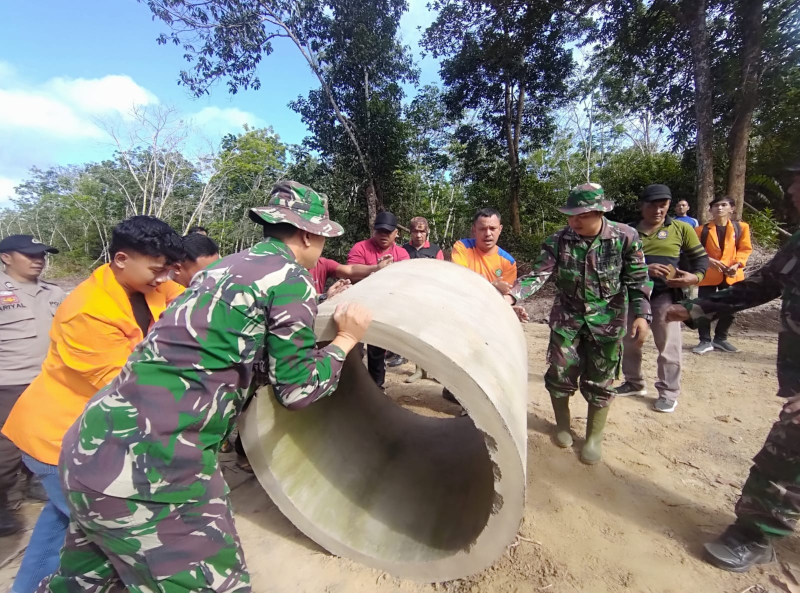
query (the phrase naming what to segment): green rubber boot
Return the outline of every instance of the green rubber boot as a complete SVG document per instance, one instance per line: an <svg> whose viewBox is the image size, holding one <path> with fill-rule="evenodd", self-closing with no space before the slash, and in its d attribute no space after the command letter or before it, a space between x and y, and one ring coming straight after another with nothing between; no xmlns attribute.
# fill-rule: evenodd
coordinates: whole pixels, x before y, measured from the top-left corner
<svg viewBox="0 0 800 593"><path fill-rule="evenodd" d="M602 447L603 433L610 406L603 407L599 407L589 404L588 409L586 439L585 443L581 450L580 458L582 462L589 465L593 465L599 462L602 456Z"/></svg>
<svg viewBox="0 0 800 593"><path fill-rule="evenodd" d="M555 413L557 428L554 438L555 443L562 448L567 448L573 445L573 438L570 432L570 411L569 407L570 397L562 397L558 398L551 396L552 405Z"/></svg>

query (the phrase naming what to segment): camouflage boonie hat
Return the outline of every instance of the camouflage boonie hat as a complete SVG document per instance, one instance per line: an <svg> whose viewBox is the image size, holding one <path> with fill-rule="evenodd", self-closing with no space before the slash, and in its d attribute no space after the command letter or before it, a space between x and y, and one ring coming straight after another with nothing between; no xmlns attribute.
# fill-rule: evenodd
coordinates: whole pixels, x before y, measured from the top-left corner
<svg viewBox="0 0 800 593"><path fill-rule="evenodd" d="M592 183L586 183L572 189L569 193L566 206L558 209L562 213L572 216L581 214L592 211L608 212L614 209L614 202L604 199L604 190L600 185Z"/></svg>
<svg viewBox="0 0 800 593"><path fill-rule="evenodd" d="M312 189L294 181L281 181L273 187L268 205L263 207L252 208L249 213L250 219L259 224L273 224L286 223L314 234L326 237L337 237L344 234L344 230L340 225L329 218L327 199L324 194L319 194Z"/></svg>

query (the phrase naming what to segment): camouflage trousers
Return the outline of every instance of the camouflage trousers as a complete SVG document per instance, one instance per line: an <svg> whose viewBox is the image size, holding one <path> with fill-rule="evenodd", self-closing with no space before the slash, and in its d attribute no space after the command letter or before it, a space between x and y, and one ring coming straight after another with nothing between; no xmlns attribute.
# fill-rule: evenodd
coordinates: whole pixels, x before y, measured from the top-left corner
<svg viewBox="0 0 800 593"><path fill-rule="evenodd" d="M250 580L229 503L226 499L217 499L201 503L173 505L130 500L80 492L70 491L66 497L72 514L69 529L60 557L60 566L54 575L40 584L37 593L114 593L128 591L135 593L166 593L211 592L251 593Z"/></svg>
<svg viewBox="0 0 800 593"><path fill-rule="evenodd" d="M751 529L755 528L763 534L770 537L779 537L791 535L800 516L800 425L789 422L792 416L782 412L779 419L773 426L762 448L754 458L754 463L736 506L737 524Z"/></svg>
<svg viewBox="0 0 800 593"><path fill-rule="evenodd" d="M621 355L621 340L599 342L588 329L584 326L573 339L566 337L555 330L551 331L547 359L550 365L544 377L546 388L552 397L558 398L572 396L579 387L584 398L591 404L600 407L606 407L613 401L614 395L612 384L619 374Z"/></svg>

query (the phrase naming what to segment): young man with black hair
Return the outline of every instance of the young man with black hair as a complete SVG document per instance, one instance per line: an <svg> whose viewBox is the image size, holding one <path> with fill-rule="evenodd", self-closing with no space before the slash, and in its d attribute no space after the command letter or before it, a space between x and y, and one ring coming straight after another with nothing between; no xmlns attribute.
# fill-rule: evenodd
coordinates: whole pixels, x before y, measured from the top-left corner
<svg viewBox="0 0 800 593"><path fill-rule="evenodd" d="M12 589L12 593L32 593L41 580L55 571L69 521L69 510L59 481L58 462L65 433L80 415L89 399L118 375L128 357L169 304L183 289L168 278L173 264L183 259L182 239L170 226L155 217L135 216L120 223L113 229L109 250L110 262L97 269L66 298L56 312L52 325L49 348L40 373L18 399L1 431L22 451L23 463L40 478L50 498L41 512Z"/></svg>
<svg viewBox="0 0 800 593"><path fill-rule="evenodd" d="M174 264L174 270L171 274L172 280L187 288L195 275L216 261L220 259L219 249L215 241L206 235L198 233L183 236L182 242L185 256L183 260Z"/></svg>
<svg viewBox="0 0 800 593"><path fill-rule="evenodd" d="M197 234L206 236L209 234L208 233L207 229L201 226L193 226L188 229L187 235Z"/></svg>
<svg viewBox="0 0 800 593"><path fill-rule="evenodd" d="M342 227L329 219L323 198L310 188L286 180L273 188L268 206L251 209L250 218L264 226L265 239L250 249L228 256L199 275L178 302L167 310L140 347L131 355L117 379L91 399L82 415L65 436L61 464L62 481L72 518L57 572L38 592L106 591L250 593L250 580L228 497L228 489L217 460L220 445L230 433L251 392L257 366L265 368L273 396L288 409L299 410L335 392L346 355L360 342L372 319L369 310L355 303L342 303L333 314L338 331L331 343L318 348L313 327L317 313L316 294L308 270L315 266L327 238L342 235Z"/></svg>
<svg viewBox="0 0 800 593"><path fill-rule="evenodd" d="M710 266L705 276L699 284L698 297L704 299L745 279L744 269L752 252L750 228L747 223L733 219L735 212L735 201L727 196L717 196L711 202L709 208L712 220L695 229L701 243L708 253ZM728 341L728 333L734 322L734 314L725 312L718 315L714 339L711 336L711 321L704 319L698 319L699 344L692 349L695 354L702 354L715 350L728 353L735 353L739 350Z"/></svg>

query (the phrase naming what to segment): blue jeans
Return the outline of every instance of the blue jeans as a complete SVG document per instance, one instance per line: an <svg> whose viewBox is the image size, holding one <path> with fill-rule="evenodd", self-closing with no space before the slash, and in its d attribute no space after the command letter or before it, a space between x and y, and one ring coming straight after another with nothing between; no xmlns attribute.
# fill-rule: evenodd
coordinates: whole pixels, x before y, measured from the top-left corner
<svg viewBox="0 0 800 593"><path fill-rule="evenodd" d="M23 453L22 461L40 480L49 498L42 510L34 529L22 562L10 593L34 593L40 581L54 573L59 567L59 554L64 542L69 522L69 511L60 481L58 467L40 462Z"/></svg>

